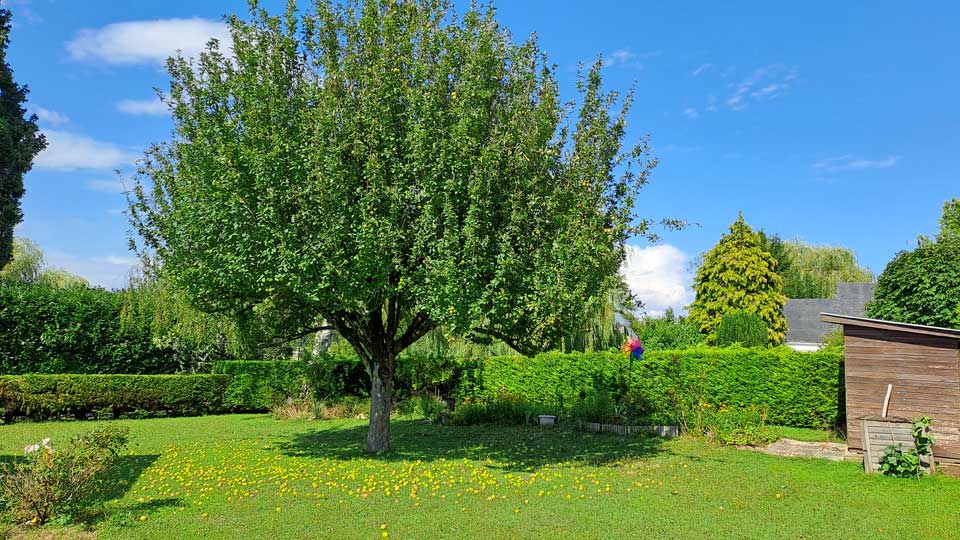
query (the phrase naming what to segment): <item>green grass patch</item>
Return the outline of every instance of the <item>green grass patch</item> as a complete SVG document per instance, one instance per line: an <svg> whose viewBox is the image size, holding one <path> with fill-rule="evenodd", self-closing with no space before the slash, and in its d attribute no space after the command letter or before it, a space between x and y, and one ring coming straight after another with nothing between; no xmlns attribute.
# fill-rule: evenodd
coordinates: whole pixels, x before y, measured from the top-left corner
<svg viewBox="0 0 960 540"><path fill-rule="evenodd" d="M845 439L838 433L834 430L806 428L800 428L785 426L769 426L777 434L778 438L784 438L807 442L830 442L845 443Z"/></svg>
<svg viewBox="0 0 960 540"><path fill-rule="evenodd" d="M597 538L820 538L960 538L960 481L937 476L918 481L864 475L857 464L785 458L715 446L693 439L664 440L532 427L438 426L400 419L393 424L393 453L380 459L361 454L366 428L362 421L277 421L263 414L117 421L130 428L133 450L123 465L128 487L112 495L93 524L100 539L274 539L285 538L356 539L387 539ZM93 422L0 425L0 454L7 457L21 454L23 446L50 435L55 445L72 435L92 430Z"/></svg>

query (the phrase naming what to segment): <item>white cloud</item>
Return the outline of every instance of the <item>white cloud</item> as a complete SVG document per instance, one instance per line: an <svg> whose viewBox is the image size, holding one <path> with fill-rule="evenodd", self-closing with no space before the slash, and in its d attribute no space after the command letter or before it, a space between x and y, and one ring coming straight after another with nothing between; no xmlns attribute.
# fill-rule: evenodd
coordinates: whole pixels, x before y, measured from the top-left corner
<svg viewBox="0 0 960 540"><path fill-rule="evenodd" d="M47 147L35 158L34 167L63 170L86 169L112 169L133 163L140 156L130 150L112 143L96 140L76 133L54 130L43 130L47 140Z"/></svg>
<svg viewBox="0 0 960 540"><path fill-rule="evenodd" d="M691 280L687 267L689 257L679 249L667 243L648 247L627 246L627 257L620 271L631 290L644 304L648 315L660 315L668 306L678 312L692 301Z"/></svg>
<svg viewBox="0 0 960 540"><path fill-rule="evenodd" d="M709 63L705 63L700 65L691 72L691 76L696 77L704 73L712 68L713 64Z"/></svg>
<svg viewBox="0 0 960 540"><path fill-rule="evenodd" d="M726 100L726 105L732 109L738 111L745 110L751 101L755 102L775 99L791 88L793 81L797 79L798 73L796 66L788 68L778 65L759 67L748 77L735 84L728 85L735 90Z"/></svg>
<svg viewBox="0 0 960 540"><path fill-rule="evenodd" d="M44 258L50 267L60 268L81 276L88 280L92 286L98 286L110 289L118 289L126 287L129 282L129 276L134 269L139 266L139 262L135 257L116 255L97 257L81 257L57 251L47 251Z"/></svg>
<svg viewBox="0 0 960 540"><path fill-rule="evenodd" d="M131 99L123 100L117 103L117 109L123 112L133 115L165 115L169 112L167 106L158 98L142 100L133 100Z"/></svg>
<svg viewBox="0 0 960 540"><path fill-rule="evenodd" d="M683 112L688 118L692 119L696 119L699 115L699 114L696 108L690 107L686 107Z"/></svg>
<svg viewBox="0 0 960 540"><path fill-rule="evenodd" d="M69 119L67 116L52 110L38 106L30 107L31 112L36 114L41 123L45 123L54 126L59 126L68 123Z"/></svg>
<svg viewBox="0 0 960 540"><path fill-rule="evenodd" d="M127 256L121 256L111 255L98 260L100 260L108 264L132 267L139 264L139 259L135 257Z"/></svg>
<svg viewBox="0 0 960 540"><path fill-rule="evenodd" d="M711 94L712 95L708 95L707 105L705 108L706 111L713 112L717 110L717 100L716 96Z"/></svg>
<svg viewBox="0 0 960 540"><path fill-rule="evenodd" d="M694 151L698 149L698 147L692 146L679 145L671 143L659 147L655 147L655 151L662 152L671 152L686 153Z"/></svg>
<svg viewBox="0 0 960 540"><path fill-rule="evenodd" d="M880 169L884 169L894 167L899 160L899 156L889 155L884 158L878 159L863 159L850 154L828 158L812 164L813 168L819 171L830 173L847 170Z"/></svg>
<svg viewBox="0 0 960 540"><path fill-rule="evenodd" d="M642 69L643 65L638 60L638 56L628 49L617 49L608 54L604 57L603 64L604 67L626 67L638 69ZM648 57L654 55L654 53L645 53L642 57Z"/></svg>
<svg viewBox="0 0 960 540"><path fill-rule="evenodd" d="M88 188L97 191L116 193L124 193L126 190L124 183L118 179L99 179L88 181L87 184Z"/></svg>
<svg viewBox="0 0 960 540"><path fill-rule="evenodd" d="M135 21L109 24L101 28L80 30L65 47L73 60L94 61L117 65L160 64L179 50L187 57L197 57L211 38L220 40L222 50L226 50L230 42L229 28L225 23L199 18L184 19L166 19Z"/></svg>

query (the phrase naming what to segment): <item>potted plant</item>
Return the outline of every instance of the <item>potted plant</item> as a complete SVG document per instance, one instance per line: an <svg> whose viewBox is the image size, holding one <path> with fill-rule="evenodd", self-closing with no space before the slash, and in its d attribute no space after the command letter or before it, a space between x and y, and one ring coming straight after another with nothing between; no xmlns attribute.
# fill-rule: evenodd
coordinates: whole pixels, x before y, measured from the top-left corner
<svg viewBox="0 0 960 540"><path fill-rule="evenodd" d="M621 425L624 421L624 417L626 410L625 406L620 403L614 403L612 407L612 414L610 417L611 424L617 425Z"/></svg>
<svg viewBox="0 0 960 540"><path fill-rule="evenodd" d="M538 425L545 426L552 426L556 424L557 416L548 414L542 414L538 415Z"/></svg>

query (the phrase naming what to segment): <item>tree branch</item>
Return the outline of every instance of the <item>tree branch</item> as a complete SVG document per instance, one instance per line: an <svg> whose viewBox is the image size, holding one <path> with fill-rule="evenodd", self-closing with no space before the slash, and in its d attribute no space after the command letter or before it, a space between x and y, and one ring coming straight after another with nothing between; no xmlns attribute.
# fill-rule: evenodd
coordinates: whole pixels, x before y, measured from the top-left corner
<svg viewBox="0 0 960 540"><path fill-rule="evenodd" d="M325 330L336 330L336 327L329 325L323 325L311 328L302 330L293 335L285 336L278 338L278 343L284 343L295 340L320 331Z"/></svg>
<svg viewBox="0 0 960 540"><path fill-rule="evenodd" d="M394 354L398 354L421 338L436 327L436 323L430 319L426 313L421 311L416 314L401 337L393 343L393 348Z"/></svg>
<svg viewBox="0 0 960 540"><path fill-rule="evenodd" d="M518 352L525 356L531 357L537 354L539 350L521 343L517 340L509 337L495 330L484 328L476 328L471 331L476 333L488 336L502 341Z"/></svg>

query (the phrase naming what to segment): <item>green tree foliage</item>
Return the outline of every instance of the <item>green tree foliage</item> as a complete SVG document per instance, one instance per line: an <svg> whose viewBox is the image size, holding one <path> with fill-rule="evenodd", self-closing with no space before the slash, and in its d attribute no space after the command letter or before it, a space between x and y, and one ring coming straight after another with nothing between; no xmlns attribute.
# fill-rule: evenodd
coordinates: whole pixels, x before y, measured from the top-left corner
<svg viewBox="0 0 960 540"><path fill-rule="evenodd" d="M938 234L938 239L947 239L960 237L960 199L954 198L944 203L942 216L939 221L940 228Z"/></svg>
<svg viewBox="0 0 960 540"><path fill-rule="evenodd" d="M868 316L881 319L951 328L955 322L957 306L960 302L960 237L950 237L922 244L912 251L899 252L886 267L878 279L873 301L867 307Z"/></svg>
<svg viewBox="0 0 960 540"><path fill-rule="evenodd" d="M0 282L10 283L39 284L60 288L73 287L88 287L89 283L82 277L71 273L65 270L45 267L45 263L43 253L37 245L28 239L24 238L14 238L12 254L12 259L0 271Z"/></svg>
<svg viewBox="0 0 960 540"><path fill-rule="evenodd" d="M11 283L36 283L40 281L44 263L43 253L37 245L28 239L22 238L13 238L12 257L5 266L0 267L0 281Z"/></svg>
<svg viewBox="0 0 960 540"><path fill-rule="evenodd" d="M9 283L0 282L0 374L51 373L175 373L179 367L168 354L152 345L149 333L120 328L120 312L123 294L80 286L63 288L40 284Z"/></svg>
<svg viewBox="0 0 960 540"><path fill-rule="evenodd" d="M446 0L383 0L343 5L319 0L310 13L298 13L292 2L284 17L273 17L254 7L250 23L231 17L232 55L225 54L214 41L195 63L180 57L167 62L172 81L168 99L175 127L173 140L149 150L131 199L131 218L147 249L158 255L164 276L205 312L270 314L278 332L290 337L329 324L354 347L370 371L372 403L367 450L387 451L394 361L397 355L436 327L477 340L503 340L521 352L553 347L582 322L585 306L614 286L628 236L648 233L652 222L634 216L634 198L654 164L645 141L623 153L626 107L611 115L619 96L602 91L600 60L579 81L579 110L572 118L560 100L554 72L533 37L517 46L495 20L493 9L471 9L457 18Z"/></svg>
<svg viewBox="0 0 960 540"><path fill-rule="evenodd" d="M703 263L697 271L694 284L696 297L689 310L689 317L705 336L708 343L715 344L717 340L717 332L724 315L740 311L756 314L767 326L768 342L773 345L782 343L787 329L783 308L786 298L782 292L782 278L777 272L777 263L773 256L762 249L759 238L745 222L742 215L732 224L728 233L722 236L718 244L705 255Z"/></svg>
<svg viewBox="0 0 960 540"><path fill-rule="evenodd" d="M597 351L615 349L621 346L627 337L627 330L629 323L627 316L640 307L639 303L630 291L628 286L621 280L617 287L612 289L604 296L593 297L586 307L587 316L579 328L575 328L573 332L564 338L562 350L569 351Z"/></svg>
<svg viewBox="0 0 960 540"><path fill-rule="evenodd" d="M22 219L20 200L24 194L23 177L31 168L33 159L46 145L43 135L38 132L36 115L27 115L24 105L28 92L28 88L17 84L13 78L13 72L6 59L6 52L10 43L9 36L12 16L9 10L0 8L0 268L4 267L11 259L13 251L13 229Z"/></svg>
<svg viewBox="0 0 960 540"><path fill-rule="evenodd" d="M870 270L860 266L852 249L841 247L811 245L799 240L785 243L791 262L787 270L781 273L784 278L784 294L789 298L831 298L835 293L837 284L843 282L873 282L874 276Z"/></svg>
<svg viewBox="0 0 960 540"><path fill-rule="evenodd" d="M834 296L837 284L843 282L873 282L874 276L870 270L859 266L854 252L850 248L811 245L801 240L783 241L778 235L768 235L762 231L759 234L762 248L773 256L777 261L777 271L783 278L783 293L789 298L830 298Z"/></svg>
<svg viewBox="0 0 960 540"><path fill-rule="evenodd" d="M629 317L631 327L635 334L642 342L646 351L661 350L675 350L689 348L703 343L703 337L700 333L697 326L687 318L676 316L672 309L668 308L662 316L656 317L645 316L641 318Z"/></svg>
<svg viewBox="0 0 960 540"><path fill-rule="evenodd" d="M791 270L793 259L791 252L784 240L779 235L769 234L762 230L757 233L761 248L772 256L777 261L777 270L782 276Z"/></svg>
<svg viewBox="0 0 960 540"><path fill-rule="evenodd" d="M768 339L767 325L759 316L754 313L743 311L737 311L723 316L717 330L717 344L721 346L731 346L735 344L739 344L745 347L759 347L766 346Z"/></svg>
<svg viewBox="0 0 960 540"><path fill-rule="evenodd" d="M934 240L921 235L916 250L899 252L886 267L878 280L873 301L867 307L867 314L872 317L910 323L946 327L960 327L960 199L951 199L944 204L938 233Z"/></svg>
<svg viewBox="0 0 960 540"><path fill-rule="evenodd" d="M201 312L191 306L182 291L177 290L168 282L148 273L132 276L129 287L123 292L123 300L120 315L121 328L127 331L150 335L153 345L171 354L178 362L180 371L187 372L206 371L212 361L231 358L248 354L260 356L245 348L241 333L236 322L222 314Z"/></svg>

